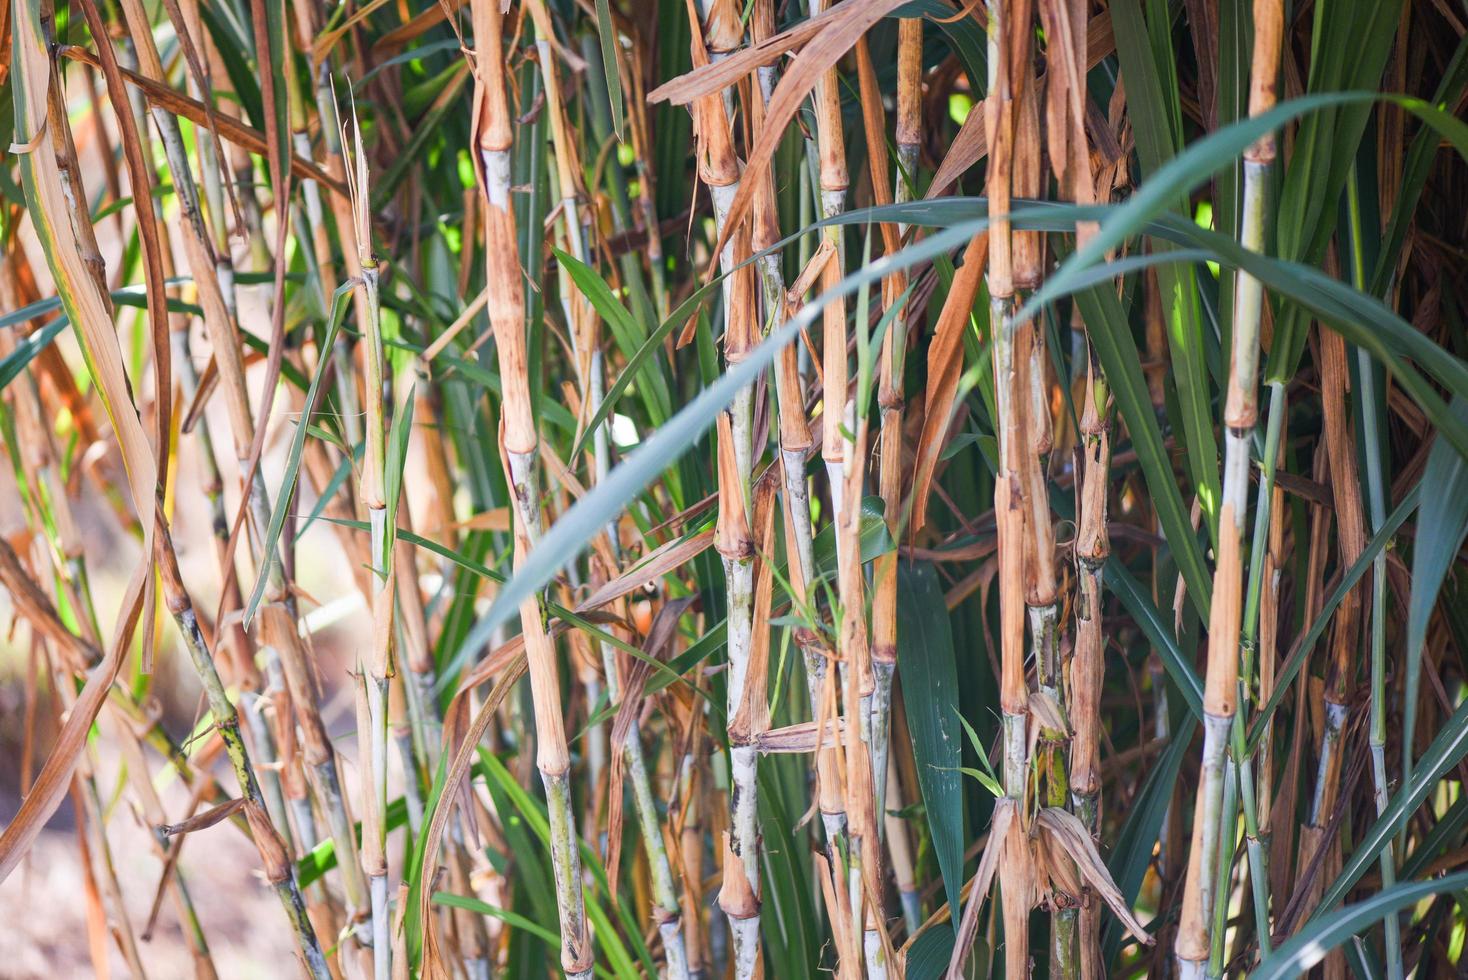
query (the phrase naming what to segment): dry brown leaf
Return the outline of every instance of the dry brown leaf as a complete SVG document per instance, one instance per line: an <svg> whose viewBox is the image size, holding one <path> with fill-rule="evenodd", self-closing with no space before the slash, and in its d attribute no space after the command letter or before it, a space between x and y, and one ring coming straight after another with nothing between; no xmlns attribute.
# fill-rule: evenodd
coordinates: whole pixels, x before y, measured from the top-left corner
<svg viewBox="0 0 1468 980"><path fill-rule="evenodd" d="M962 338L970 317L974 300L987 262L989 237L987 232L980 232L970 240L944 303L928 354L928 368L923 427L915 452L912 513L913 534L925 527L927 504L933 480L949 427L962 366Z"/></svg>
<svg viewBox="0 0 1468 980"><path fill-rule="evenodd" d="M906 0L869 0L863 3L843 3L832 8L818 33L811 39L785 73L768 104L765 125L747 161L739 188L727 211L724 228L711 252L715 257L721 253L734 230L740 228L765 170L770 166L773 152L783 137L786 128L823 73L836 64L875 23L903 4ZM716 259L709 271L718 267Z"/></svg>
<svg viewBox="0 0 1468 980"><path fill-rule="evenodd" d="M940 164L925 196L930 199L939 196L961 175L985 156L988 151L983 119L984 113L979 105L975 105L964 121ZM1087 26L1086 69L1091 70L1115 49L1109 13L1102 13L1091 19ZM1043 86L1049 80L1043 75L1038 83Z"/></svg>
<svg viewBox="0 0 1468 980"><path fill-rule="evenodd" d="M590 596L577 605L576 612L581 613L599 608L659 578L696 557L713 544L714 530L708 530L687 538L670 541L645 556L633 566L599 588Z"/></svg>
<svg viewBox="0 0 1468 980"><path fill-rule="evenodd" d="M1078 818L1061 807L1042 808L1036 820L1038 826L1050 835L1052 841L1072 859L1085 882L1106 902L1131 934L1142 943L1151 945L1154 941L1129 908L1101 858L1090 835Z"/></svg>
<svg viewBox="0 0 1468 980"><path fill-rule="evenodd" d="M949 980L962 980L963 968L977 934L979 912L990 891L995 874L1006 851L1018 848L1028 851L1028 844L1023 838L1023 830L1016 818L1019 814L1019 802L1008 797L995 802L989 835L971 885L968 904L964 910L946 975ZM1016 843L1011 836L1011 829L1019 831L1020 838Z"/></svg>
<svg viewBox="0 0 1468 980"><path fill-rule="evenodd" d="M124 68L120 71L127 82L141 91L149 102L202 128L210 128L210 111L200 102ZM219 136L225 140L258 155L268 155L268 145L264 134L233 117L216 109L213 114ZM343 196L347 195L345 185L329 175L313 162L297 155L291 155L291 172L299 178L313 180ZM99 68L100 63L95 54L80 47L69 45L58 48L58 55Z"/></svg>

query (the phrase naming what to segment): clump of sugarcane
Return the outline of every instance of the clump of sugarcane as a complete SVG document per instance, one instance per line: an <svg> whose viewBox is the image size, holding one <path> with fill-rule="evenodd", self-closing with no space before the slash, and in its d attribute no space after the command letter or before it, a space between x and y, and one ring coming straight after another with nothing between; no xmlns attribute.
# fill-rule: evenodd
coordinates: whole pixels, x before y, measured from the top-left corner
<svg viewBox="0 0 1468 980"><path fill-rule="evenodd" d="M57 452L50 432L44 424L39 388L29 371L6 386L6 403L12 413L3 420L5 440L15 472L17 489L32 525L41 531L32 550L39 568L45 552L55 573L51 588L58 602L70 610L82 637L73 643L62 638L65 628L45 593L32 580L7 542L0 542L0 579L18 613L31 621L37 637L47 632L41 620L51 624L53 667L58 679L57 691L69 710L77 697L70 677L94 668L101 660L101 638L78 528L57 465ZM84 815L78 830L86 835L94 879L98 877L115 937L130 969L140 970L136 939L123 903L106 834L95 775L95 748L89 745L78 764L74 798L83 804ZM161 806L144 766L130 766L128 776L139 792L155 848L160 854L167 845ZM207 945L180 871L170 884L197 963L212 972ZM143 715L134 704L124 708L125 688L114 684L109 693L109 707L117 711L118 743L130 757L142 758L140 738L134 719ZM0 298L7 309L20 309L12 288L14 254L0 274ZM0 333L0 357L16 350L13 330Z"/></svg>
<svg viewBox="0 0 1468 980"><path fill-rule="evenodd" d="M196 287L223 388L237 457L243 474L256 437L238 342L232 271L219 263L203 214L177 118L158 106L152 114L161 136L184 220L180 224L187 261ZM336 769L334 751L324 739L307 741L316 750L307 754L316 767L318 791L337 846L341 854L353 854L351 826ZM258 467L245 492L249 513L248 536L257 565L268 578L270 600L279 602L288 592L277 560L265 552L264 532L269 523L270 502ZM123 6L143 76L159 80L164 75L146 15L139 5L131 1ZM350 909L357 912L366 904L355 860L342 859L341 864ZM315 839L313 815L298 793L289 793L300 834L308 841ZM279 647L265 646L267 675L276 686L282 673ZM293 744L289 714L276 705L277 744ZM302 713L315 712L315 703L302 704L300 691L291 691L287 701ZM287 770L281 782L290 782ZM262 736L255 741L266 744Z"/></svg>
<svg viewBox="0 0 1468 980"><path fill-rule="evenodd" d="M513 206L510 198L512 127L503 53L503 13L495 0L474 0L472 7L474 34L474 167L485 200L484 227L489 314L495 337L503 390L501 442L505 470L512 498L516 566L524 560L540 537L541 519L537 470L538 435L533 418L525 334L524 297ZM520 613L535 710L537 763L545 790L561 936L561 965L568 978L589 978L593 961L582 892L581 872L569 780L570 761L560 701L559 673L540 598L534 595L521 604Z"/></svg>
<svg viewBox="0 0 1468 980"><path fill-rule="evenodd" d="M1226 432L1222 496L1218 525L1218 545L1210 612L1208 654L1205 681L1203 759L1176 952L1179 971L1186 977L1202 976L1209 956L1215 920L1220 835L1233 833L1233 814L1223 812L1224 755L1234 722L1238 693L1242 576L1242 536L1247 507L1251 442L1257 417L1257 379L1263 287L1257 279L1241 271L1236 274L1230 361L1224 420ZM1255 117L1273 108L1282 32L1282 5L1276 0L1256 0L1254 14L1255 33L1249 100L1249 113ZM1265 134L1244 153L1244 198L1240 240L1245 249L1263 252L1268 174L1276 153L1273 134Z"/></svg>
<svg viewBox="0 0 1468 980"><path fill-rule="evenodd" d="M190 650L248 806L251 829L268 877L281 899L305 963L314 977L328 977L324 955L308 920L285 845L268 819L244 742L239 738L237 717L224 692L182 584L158 499L157 467L132 401L112 321L110 306L97 268L88 268L78 243L54 139L70 139L66 114L51 112L45 93L52 91L50 44L37 7L14 4L12 26L14 61L10 78L15 104L16 140L29 151L19 155L23 184L36 234L51 266L52 276L121 443L128 479L139 518L153 529L146 539L152 548L167 602ZM125 103L115 61L109 50L102 55L114 100ZM127 107L117 104L119 124L136 154L138 142ZM87 4L84 11L98 36L106 36L95 9ZM146 178L140 168L134 168L140 191L147 191ZM53 130L50 138L42 138L48 126Z"/></svg>

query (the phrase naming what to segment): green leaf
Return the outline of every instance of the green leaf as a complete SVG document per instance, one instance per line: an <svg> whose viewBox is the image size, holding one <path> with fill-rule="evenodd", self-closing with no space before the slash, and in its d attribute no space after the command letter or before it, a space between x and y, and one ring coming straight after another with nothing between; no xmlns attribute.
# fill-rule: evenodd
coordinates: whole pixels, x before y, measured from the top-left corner
<svg viewBox="0 0 1468 980"><path fill-rule="evenodd" d="M463 909L500 920L513 928L526 931L545 941L552 950L559 951L560 937L557 933L517 913L491 905L479 899L445 892L435 892L432 897L432 902L437 905Z"/></svg>
<svg viewBox="0 0 1468 980"><path fill-rule="evenodd" d="M609 0L595 0L595 6L598 32L606 83L606 92L609 102L613 129L619 139L622 137L623 115L623 101L618 62L616 55L617 38L611 15Z"/></svg>
<svg viewBox="0 0 1468 980"><path fill-rule="evenodd" d="M1158 655L1165 669L1182 694L1194 718L1202 720L1203 685L1190 659L1184 656L1171 629L1142 586L1118 560L1112 558L1106 562L1103 577L1104 585L1119 598L1129 614L1141 629Z"/></svg>
<svg viewBox="0 0 1468 980"><path fill-rule="evenodd" d="M1378 860L1381 851L1388 846L1405 823L1435 788L1440 779L1468 753L1468 700L1457 707L1421 758L1420 764L1407 783L1400 788L1377 820L1361 838L1336 880L1324 892L1311 921L1316 922L1328 917L1328 913Z"/></svg>
<svg viewBox="0 0 1468 980"><path fill-rule="evenodd" d="M1326 601L1308 631L1296 641L1289 656L1277 674L1275 691L1257 713L1249 733L1247 748L1252 752L1257 745L1268 721L1291 688L1291 683L1305 663L1310 651L1323 633L1337 608L1370 567L1373 561L1419 504L1423 485L1420 481L1409 491L1384 524L1370 540L1360 556L1346 571L1339 584Z"/></svg>
<svg viewBox="0 0 1468 980"><path fill-rule="evenodd" d="M935 851L951 911L956 921L961 909L959 898L963 874L964 822L962 786L959 773L962 749L957 664L948 612L936 570L929 562L899 562L898 581L898 657L902 672L902 690L919 783Z"/></svg>
<svg viewBox="0 0 1468 980"><path fill-rule="evenodd" d="M65 330L69 323L68 317L62 315L29 335L17 341L13 350L0 361L0 390L7 386L48 346Z"/></svg>
<svg viewBox="0 0 1468 980"><path fill-rule="evenodd" d="M1105 254L1167 210L1180 194L1187 193L1223 169L1261 136L1302 115L1336 106L1380 100L1393 102L1415 114L1450 140L1462 155L1468 156L1468 125L1419 99L1368 92L1341 92L1307 96L1283 102L1270 111L1224 127L1195 142L1154 173L1100 225L1099 232L1062 264L1014 315L1016 322L1033 318L1039 310L1070 289L1069 280L1081 270L1104 260Z"/></svg>
<svg viewBox="0 0 1468 980"><path fill-rule="evenodd" d="M1141 791L1132 802L1107 866L1124 899L1130 904L1135 902L1152 861L1153 849L1170 808L1183 762L1188 756L1200 715L1190 713L1182 716L1164 752L1148 775ZM1115 919L1108 919L1103 947L1104 961L1110 963L1114 960L1125 938L1124 931Z"/></svg>
<svg viewBox="0 0 1468 980"><path fill-rule="evenodd" d="M560 249L552 249L558 261L565 268L575 284L612 331L617 344L629 358L633 358L646 340L645 332L635 318L617 298L612 289L597 271ZM650 419L654 426L659 425L672 413L669 390L657 373L654 364L644 361L637 375L639 392L648 410ZM573 461L596 430L588 426L572 455Z"/></svg>
<svg viewBox="0 0 1468 980"><path fill-rule="evenodd" d="M386 449L385 472L386 534L384 538L385 554L373 556L380 569L385 573L392 568L392 556L396 535L398 506L400 502L403 476L409 442L411 437L416 391L416 382L410 389L402 406L393 416Z"/></svg>
<svg viewBox="0 0 1468 980"><path fill-rule="evenodd" d="M1446 576L1468 534L1468 460L1444 439L1435 439L1430 450L1421 483L1432 490L1422 504L1417 526L1431 529L1431 533L1418 535L1414 542L1407 631L1405 686L1402 737L1405 764L1410 765L1416 722L1422 655L1430 619ZM1459 420L1468 423L1468 399L1454 399L1451 411Z"/></svg>
<svg viewBox="0 0 1468 980"><path fill-rule="evenodd" d="M907 980L938 980L946 974L956 939L952 923L944 922L926 929L918 935L907 952L906 973ZM983 947L983 941L980 937L972 959L978 959Z"/></svg>
<svg viewBox="0 0 1468 980"><path fill-rule="evenodd" d="M1251 975L1252 980L1283 980L1300 976L1325 959L1327 953L1349 938L1401 909L1415 904L1431 896L1460 890L1468 886L1468 871L1425 881L1401 884L1377 893L1359 903L1342 908L1307 925L1264 960Z"/></svg>

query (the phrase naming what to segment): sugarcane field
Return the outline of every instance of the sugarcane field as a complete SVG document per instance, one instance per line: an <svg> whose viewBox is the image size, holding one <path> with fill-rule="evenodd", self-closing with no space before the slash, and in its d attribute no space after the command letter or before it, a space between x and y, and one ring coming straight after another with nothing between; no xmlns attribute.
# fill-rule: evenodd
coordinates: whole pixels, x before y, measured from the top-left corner
<svg viewBox="0 0 1468 980"><path fill-rule="evenodd" d="M1468 6L1458 0L4 0L0 29L0 977L378 980L1450 979L1468 970Z"/></svg>

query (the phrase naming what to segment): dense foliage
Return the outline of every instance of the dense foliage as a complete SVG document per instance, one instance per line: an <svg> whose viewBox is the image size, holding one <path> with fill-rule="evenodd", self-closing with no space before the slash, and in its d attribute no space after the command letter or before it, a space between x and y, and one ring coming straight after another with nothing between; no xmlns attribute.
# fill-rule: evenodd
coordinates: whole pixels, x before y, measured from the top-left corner
<svg viewBox="0 0 1468 980"><path fill-rule="evenodd" d="M1468 531L1468 123L1468 37L1459 5L1397 0L485 0L302 2L278 0L12 0L1 19L0 424L11 465L0 554L12 674L25 697L19 809L0 836L0 880L10 879L64 801L73 808L94 969L144 975L158 942L186 944L198 976L233 976L187 886L221 836L250 840L260 871L226 887L274 892L280 910L257 924L312 977L985 976L1448 975L1461 967L1468 860L1463 539ZM153 857L144 883L119 880L118 824L143 824ZM140 887L153 901L145 922L123 897Z"/></svg>

